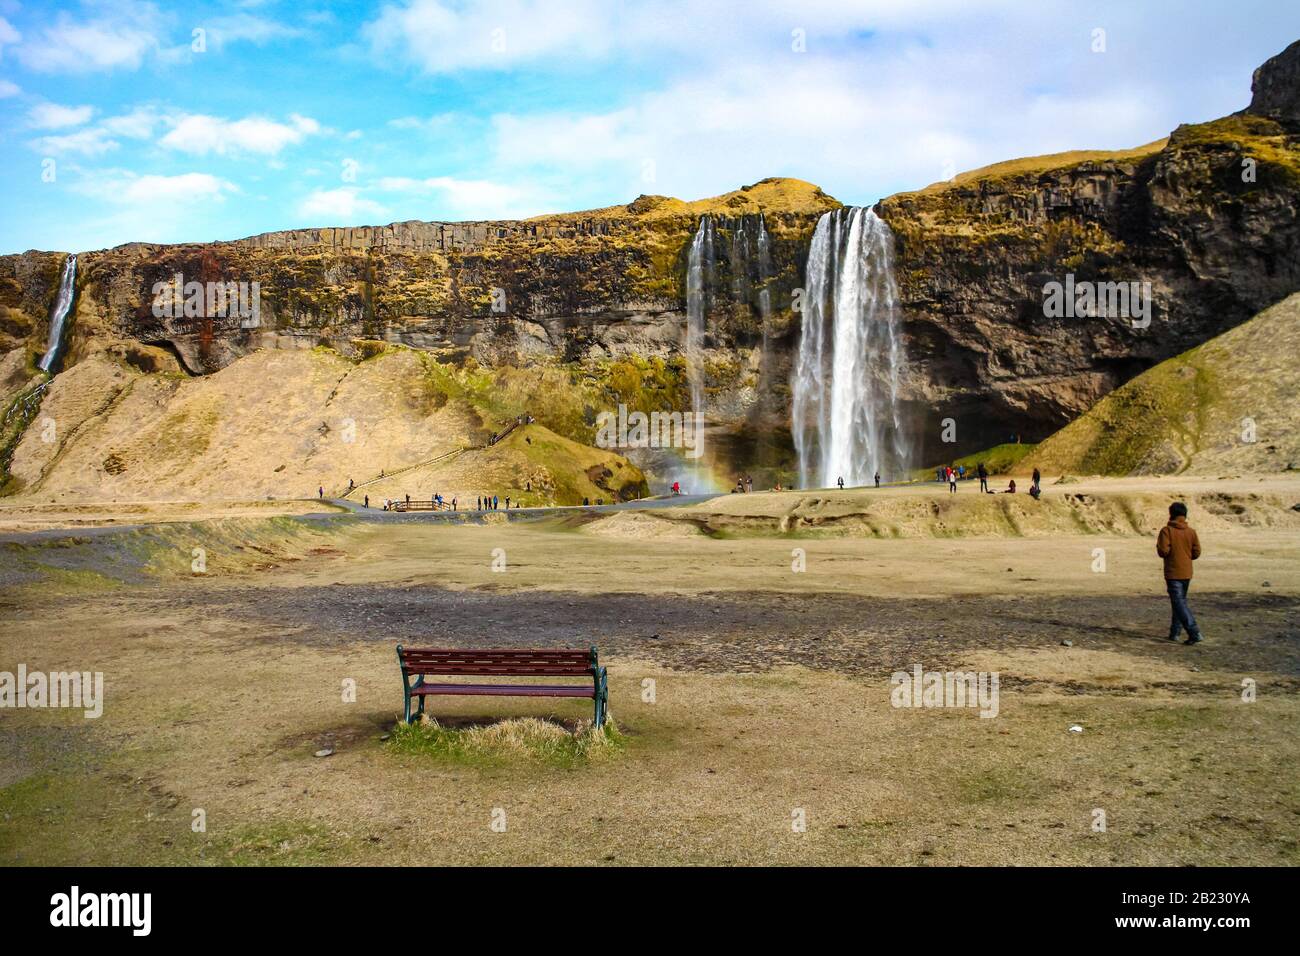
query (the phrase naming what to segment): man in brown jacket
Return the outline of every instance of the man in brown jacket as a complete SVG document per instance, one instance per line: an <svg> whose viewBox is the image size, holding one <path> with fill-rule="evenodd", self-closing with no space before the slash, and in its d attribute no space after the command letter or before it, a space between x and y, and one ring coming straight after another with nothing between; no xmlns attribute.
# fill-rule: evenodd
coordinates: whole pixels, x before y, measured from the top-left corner
<svg viewBox="0 0 1300 956"><path fill-rule="evenodd" d="M1197 534L1187 523L1187 506L1180 501L1169 506L1170 521L1159 531L1156 552L1164 561L1164 572L1172 612L1169 640L1178 640L1180 630L1185 628L1188 635L1185 645L1194 645L1203 639L1187 600L1187 594L1193 574L1193 562L1202 554Z"/></svg>

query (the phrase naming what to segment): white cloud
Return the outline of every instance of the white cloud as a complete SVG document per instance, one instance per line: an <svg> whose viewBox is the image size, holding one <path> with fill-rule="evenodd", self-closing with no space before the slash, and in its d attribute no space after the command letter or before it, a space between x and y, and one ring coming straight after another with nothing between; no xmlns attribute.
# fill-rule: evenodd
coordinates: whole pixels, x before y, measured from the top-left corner
<svg viewBox="0 0 1300 956"><path fill-rule="evenodd" d="M191 60L191 29L201 26L211 49L217 51L234 42L249 42L259 45L278 39L303 35L301 30L253 14L238 12L205 20L192 19L191 15L178 18L174 12L161 12L156 4L139 0L82 0L84 15L76 16L64 11L27 41L20 43L17 33L0 17L0 51L6 43L16 44L17 56L29 69L50 73L86 73L118 69L137 70L149 56L166 65ZM179 25L182 42L173 46L169 38Z"/></svg>
<svg viewBox="0 0 1300 956"><path fill-rule="evenodd" d="M183 206L189 202L203 203L223 200L227 194L239 191L233 183L207 173L192 172L173 175L141 175L128 170L111 169L86 174L72 186L77 192L90 198L114 205L127 205L138 208Z"/></svg>
<svg viewBox="0 0 1300 956"><path fill-rule="evenodd" d="M479 0L471 5L445 0L401 0L384 5L377 17L363 27L362 35L376 54L398 58L432 74L472 70L504 70L547 61L562 68L571 62L639 59L654 63L664 56L686 55L701 61L729 54L772 56L790 50L793 30L800 30L815 50L820 42L824 50L844 36L887 27L913 29L971 13L965 0L874 0L870 4L852 0L712 0L661 0L644 4L617 4L602 0L567 0L564 4L538 0Z"/></svg>
<svg viewBox="0 0 1300 956"><path fill-rule="evenodd" d="M353 221L364 217L383 218L389 215L387 209L379 203L361 196L358 189L351 187L343 187L329 190L321 189L315 190L302 200L298 208L300 217L315 221L325 220L325 224L334 224L339 220Z"/></svg>
<svg viewBox="0 0 1300 956"><path fill-rule="evenodd" d="M431 73L446 73L464 69L505 69L520 62L532 60L564 50L571 56L592 57L607 52L617 31L613 29L614 5L597 0L571 0L563 4L544 4L528 0L501 0L458 7L443 0L411 0L383 7L377 19L363 27L363 35L377 54L398 56Z"/></svg>
<svg viewBox="0 0 1300 956"><path fill-rule="evenodd" d="M249 117L234 121L202 114L187 114L174 119L174 127L159 140L160 145L194 155L205 155L212 153L223 156L232 154L249 153L274 156L286 147L302 142L306 137L320 132L321 126L313 119L295 114L290 116L288 124L259 117Z"/></svg>
<svg viewBox="0 0 1300 956"><path fill-rule="evenodd" d="M118 148L119 144L104 129L96 127L83 129L73 133L40 137L30 142L31 147L43 155L52 156L60 156L74 154L90 157L99 156Z"/></svg>
<svg viewBox="0 0 1300 956"><path fill-rule="evenodd" d="M39 34L16 48L18 57L28 68L42 72L84 73L117 68L137 69L147 53L158 49L161 18L153 4L120 0L112 8L95 3L86 4L88 10L103 12L86 19L77 19L65 12L60 13L53 24L44 28Z"/></svg>
<svg viewBox="0 0 1300 956"><path fill-rule="evenodd" d="M92 116L95 110L92 106L86 105L71 107L48 102L37 104L28 112L29 126L39 129L58 129L86 124Z"/></svg>
<svg viewBox="0 0 1300 956"><path fill-rule="evenodd" d="M405 203L417 202L423 205L432 202L447 215L475 219L493 219L516 218L542 212L543 205L536 194L519 186L491 181L440 176L421 179L402 177L386 177L379 180L378 186L382 191L406 194ZM424 211L416 210L421 215L427 215Z"/></svg>
<svg viewBox="0 0 1300 956"><path fill-rule="evenodd" d="M393 129L406 130L418 130L436 133L446 131L459 122L463 121L464 117L451 113L444 113L428 117L406 116L389 120L387 125Z"/></svg>
<svg viewBox="0 0 1300 956"><path fill-rule="evenodd" d="M137 139L143 139L151 137L155 127L162 119L157 111L148 107L139 107L128 113L106 118L99 125L111 134Z"/></svg>
<svg viewBox="0 0 1300 956"><path fill-rule="evenodd" d="M226 193L239 191L233 184L209 174L194 172L169 176L161 175L145 175L125 178L123 188L110 200L115 202L168 204L179 201L202 202L223 200Z"/></svg>
<svg viewBox="0 0 1300 956"><path fill-rule="evenodd" d="M595 113L507 113L493 117L489 167L493 179L604 183L606 202L653 191L690 199L715 194L776 174L812 180L846 202L871 202L898 189L920 187L942 178L946 165L962 171L1007 158L1075 148L1118 148L1150 141L1169 128L1162 114L1165 104L1140 75L1123 84L1077 80L1068 57L1044 57L1036 69L1009 70L1006 51L978 36L941 43L904 38L878 48L833 48L814 56L785 49L766 57L720 56L657 89L628 98L619 109ZM655 171L653 182L642 178L647 167Z"/></svg>
<svg viewBox="0 0 1300 956"><path fill-rule="evenodd" d="M21 35L6 18L0 16L0 54L5 46L16 44L21 41Z"/></svg>
<svg viewBox="0 0 1300 956"><path fill-rule="evenodd" d="M0 80L0 99L14 96L21 93L21 88L10 81L4 80Z"/></svg>
<svg viewBox="0 0 1300 956"><path fill-rule="evenodd" d="M302 31L265 18L245 13L238 13L230 16L214 18L202 22L201 26L206 30L213 49L220 50L227 44L239 41L248 41L258 46L274 40L302 36Z"/></svg>

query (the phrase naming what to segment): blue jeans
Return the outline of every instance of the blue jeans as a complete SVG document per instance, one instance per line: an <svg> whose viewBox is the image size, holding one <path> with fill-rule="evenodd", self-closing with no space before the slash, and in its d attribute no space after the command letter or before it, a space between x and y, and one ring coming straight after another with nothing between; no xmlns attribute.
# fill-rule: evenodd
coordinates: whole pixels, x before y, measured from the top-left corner
<svg viewBox="0 0 1300 956"><path fill-rule="evenodd" d="M1187 594L1191 581L1186 579L1180 580L1168 579L1166 583L1171 605L1170 639L1176 639L1182 629L1186 629L1189 636L1199 636L1199 631L1193 614L1187 602Z"/></svg>

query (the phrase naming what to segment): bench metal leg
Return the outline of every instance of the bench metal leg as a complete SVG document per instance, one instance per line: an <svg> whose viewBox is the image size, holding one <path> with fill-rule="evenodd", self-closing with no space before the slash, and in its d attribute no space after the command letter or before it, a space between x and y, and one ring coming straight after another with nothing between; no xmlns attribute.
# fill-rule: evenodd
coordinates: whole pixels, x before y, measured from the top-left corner
<svg viewBox="0 0 1300 956"><path fill-rule="evenodd" d="M607 683L607 673L605 668L601 667L595 679L594 726L597 730L603 728L607 713L608 694Z"/></svg>

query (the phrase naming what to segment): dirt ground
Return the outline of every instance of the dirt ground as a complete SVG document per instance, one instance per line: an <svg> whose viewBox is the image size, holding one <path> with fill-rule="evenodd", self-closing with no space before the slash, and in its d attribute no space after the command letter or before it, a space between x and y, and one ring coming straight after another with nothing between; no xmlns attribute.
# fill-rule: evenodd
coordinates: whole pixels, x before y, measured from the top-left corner
<svg viewBox="0 0 1300 956"><path fill-rule="evenodd" d="M1176 490L1158 483L1089 488L1096 500L1067 507L1130 513L1122 524L1072 522L1073 532L989 526L966 536L919 521L895 536L842 525L832 533L723 528L698 518L752 509L779 515L814 507L797 495L781 501L722 499L679 512L484 524L236 518L0 547L0 671L103 671L106 702L98 720L67 709L0 709L0 861L8 863L719 863L1295 865L1300 859L1300 742L1300 536L1287 514L1295 482L1278 482L1260 499L1242 482ZM619 748L560 765L515 747L486 760L400 749L390 734L402 704L394 644L597 646L608 669ZM1205 546L1190 596L1208 639L1192 649L1164 639L1169 615L1144 503L1186 493ZM892 707L890 675L915 668L998 673L997 717L966 707ZM531 715L581 731L589 702L459 697L430 703L441 724L459 732ZM906 510L938 499L936 489L891 492ZM845 491L840 514L878 507ZM1223 493L1221 514L1204 512L1195 496ZM193 549L206 551L206 571L192 570Z"/></svg>

